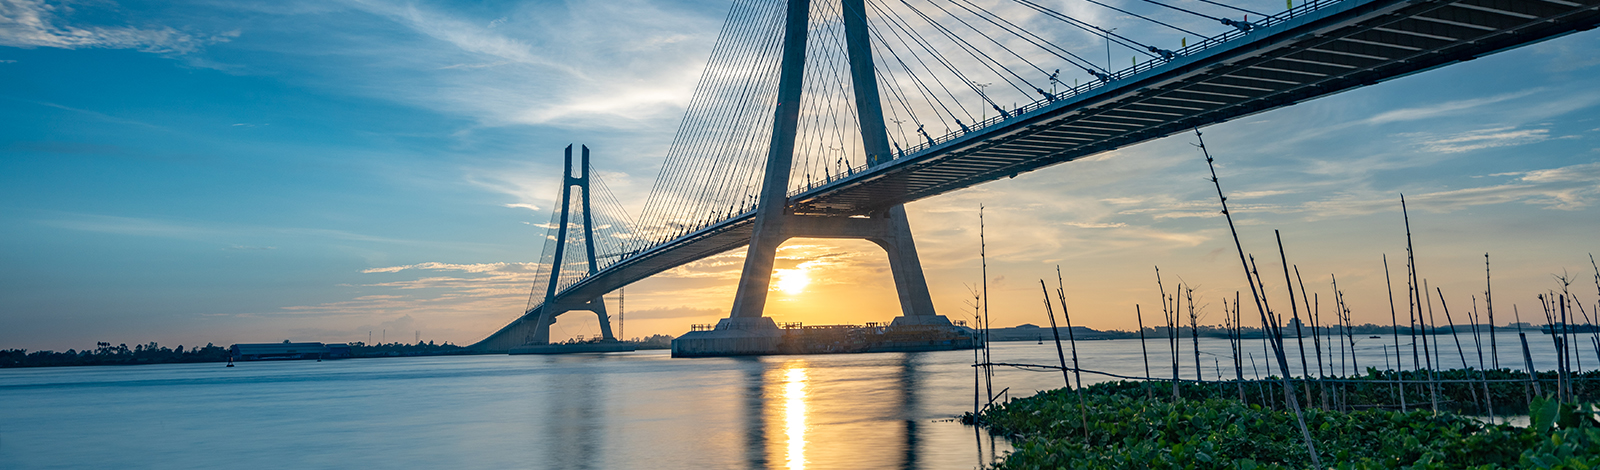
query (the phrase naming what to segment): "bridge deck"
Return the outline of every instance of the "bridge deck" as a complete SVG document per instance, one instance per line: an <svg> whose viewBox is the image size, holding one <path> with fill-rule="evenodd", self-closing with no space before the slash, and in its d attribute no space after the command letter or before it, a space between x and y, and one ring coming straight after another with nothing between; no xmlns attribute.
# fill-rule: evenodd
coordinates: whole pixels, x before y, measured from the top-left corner
<svg viewBox="0 0 1600 470"><path fill-rule="evenodd" d="M1595 27L1600 21L1600 0L1322 0L1297 7L1293 16L1149 68L1135 67L1120 78L1068 98L1030 104L1011 117L995 119L879 166L859 169L850 176L791 195L790 204L796 214L858 215L875 211L1212 124L1388 80ZM628 257L558 294L557 302L578 304L657 273L747 245L754 217L746 213ZM534 309L475 346L501 350L517 345Z"/></svg>

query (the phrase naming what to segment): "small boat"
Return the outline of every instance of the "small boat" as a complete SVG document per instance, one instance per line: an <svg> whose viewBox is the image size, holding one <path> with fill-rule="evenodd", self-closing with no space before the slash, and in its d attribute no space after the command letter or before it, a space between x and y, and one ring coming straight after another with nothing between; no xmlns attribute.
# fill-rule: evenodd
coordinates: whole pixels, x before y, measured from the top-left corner
<svg viewBox="0 0 1600 470"><path fill-rule="evenodd" d="M231 355L228 359L228 363L227 363L226 367L235 367L233 358Z"/></svg>
<svg viewBox="0 0 1600 470"><path fill-rule="evenodd" d="M1373 336L1369 336L1369 339L1381 339L1381 337L1376 335L1371 335Z"/></svg>

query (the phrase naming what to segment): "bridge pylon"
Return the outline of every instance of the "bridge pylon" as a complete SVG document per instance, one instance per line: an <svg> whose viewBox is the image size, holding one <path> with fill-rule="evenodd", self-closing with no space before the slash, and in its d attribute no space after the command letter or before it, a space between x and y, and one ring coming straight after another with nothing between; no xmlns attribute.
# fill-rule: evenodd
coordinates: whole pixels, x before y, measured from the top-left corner
<svg viewBox="0 0 1600 470"><path fill-rule="evenodd" d="M569 232L571 202L574 186L580 191L583 233L588 272L591 276L599 270L595 250L590 184L590 152L586 145L582 146L579 176L573 176L572 145L565 147L562 191L556 235L554 257L549 268L549 277L543 302L539 305L535 324L527 336L526 344L533 345L549 344L549 328L560 314L575 310L589 310L597 315L603 341L615 341L603 297L578 302L558 303L559 282L562 268L566 261L567 236Z"/></svg>
<svg viewBox="0 0 1600 470"><path fill-rule="evenodd" d="M789 204L787 194L795 146L804 78L810 0L789 0L773 130L751 238L730 316L720 321L712 331L693 331L673 341L673 356L711 356L783 353L784 332L763 313L769 291L777 247L791 238L866 239L883 248L887 253L902 312L888 329L930 329L960 332L947 318L935 312L903 206L897 205L866 215L797 214ZM863 145L870 165L877 165L893 159L881 106L869 40L864 0L840 0L856 107Z"/></svg>
<svg viewBox="0 0 1600 470"><path fill-rule="evenodd" d="M549 237L553 238L553 255L547 259L548 267L539 271L543 276L530 294L529 307L520 318L472 347L496 351L507 350L517 354L517 347L527 348L549 344L551 326L561 314L572 311L590 311L597 315L603 342L613 343L617 341L613 334L603 296L585 299L565 299L558 296L562 288L563 269L569 267L569 258L576 254L568 252L570 226L575 222L581 224L583 244L588 276L598 272L590 182L590 153L587 146L582 146L578 175L573 175L573 147L569 145L565 148L561 194ZM579 197L580 220L572 221L574 191ZM535 304L534 299L543 299Z"/></svg>

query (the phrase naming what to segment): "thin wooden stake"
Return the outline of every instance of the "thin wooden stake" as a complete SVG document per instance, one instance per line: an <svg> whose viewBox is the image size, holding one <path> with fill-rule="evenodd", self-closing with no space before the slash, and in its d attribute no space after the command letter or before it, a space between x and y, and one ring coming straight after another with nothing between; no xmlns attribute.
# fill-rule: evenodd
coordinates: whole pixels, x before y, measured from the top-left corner
<svg viewBox="0 0 1600 470"><path fill-rule="evenodd" d="M1485 267L1486 279L1485 302L1488 321L1488 325L1489 339L1491 347L1491 362L1495 370L1500 370L1500 366L1498 360L1498 352L1495 334L1495 324L1492 300L1492 278L1490 270L1489 254L1485 252ZM1600 278L1597 278L1597 288L1600 288Z"/></svg>
<svg viewBox="0 0 1600 470"><path fill-rule="evenodd" d="M1085 400L1082 392L1081 375L1079 378L1080 382L1077 387L1073 386L1072 376L1069 375L1061 345L1058 328L1054 316L1048 290L1043 280L1040 278L1041 288L1044 296L1043 300L1046 307L1058 354L1058 358L1067 388L1074 391L1078 398L1080 409L1080 416L1086 444L1088 443L1089 433ZM1073 371L1077 372L1077 365L1075 360Z"/></svg>
<svg viewBox="0 0 1600 470"><path fill-rule="evenodd" d="M1182 291L1186 297L1190 322L1192 343L1196 369L1196 381L1203 384L1203 372L1198 345L1198 336L1197 313L1194 305L1193 294L1193 289L1185 287Z"/></svg>
<svg viewBox="0 0 1600 470"><path fill-rule="evenodd" d="M1288 292L1292 315L1302 367L1302 384L1305 388L1306 404L1312 403L1311 396L1311 387L1306 378L1309 367L1305 355L1302 325L1294 293L1294 284L1289 275L1289 267L1281 237L1281 232L1275 229L1274 233L1279 250L1286 283L1286 291Z"/></svg>
<svg viewBox="0 0 1600 470"><path fill-rule="evenodd" d="M1440 296L1441 305L1451 329L1451 335L1455 342L1463 369L1471 369L1467 363L1458 333L1457 328L1450 313L1441 288L1435 288ZM1472 395L1475 406L1478 404L1478 398L1476 388L1469 385L1468 388Z"/></svg>
<svg viewBox="0 0 1600 470"><path fill-rule="evenodd" d="M1408 407L1405 397L1404 385L1401 381L1403 367L1399 365L1400 361L1400 349L1396 307L1393 298L1392 280L1387 262L1386 254L1383 254L1383 260L1389 301L1391 309L1391 324L1394 337L1395 353L1395 371L1398 390L1397 394L1402 408L1402 413L1408 411Z"/></svg>
<svg viewBox="0 0 1600 470"><path fill-rule="evenodd" d="M1167 336L1171 355L1173 373L1172 376L1172 397L1174 401L1178 400L1180 396L1178 380L1179 380L1177 358L1177 354L1175 344L1175 332L1167 295L1165 294L1164 287L1159 271L1159 266L1155 266L1155 270L1157 275L1158 287L1161 295L1163 306L1163 314L1168 326Z"/></svg>
<svg viewBox="0 0 1600 470"><path fill-rule="evenodd" d="M1484 369L1485 363L1482 352L1482 342L1479 335L1477 305L1475 296L1472 296L1473 308L1470 314L1470 320L1472 332L1474 336L1475 347L1478 356L1480 380L1484 391L1484 402L1489 414L1491 423L1495 422L1495 416L1493 408L1492 395Z"/></svg>
<svg viewBox="0 0 1600 470"><path fill-rule="evenodd" d="M1041 288L1044 293L1044 302L1047 310L1047 314L1058 354L1058 358L1063 375L1066 387L1070 390L1074 389L1073 381L1066 365L1064 354L1060 340L1057 324L1053 314L1053 308L1048 293L1043 280L1041 279Z"/></svg>
<svg viewBox="0 0 1600 470"><path fill-rule="evenodd" d="M1422 302L1420 290L1427 290L1418 281L1412 234L1409 224L1409 217L1403 193L1400 197L1403 216L1405 222L1408 264L1412 300L1414 301L1416 318L1421 321ZM1438 414L1438 389L1433 369L1432 358L1428 350L1429 343L1428 338L1430 332L1424 331L1421 336L1423 349L1422 354L1427 363L1427 370L1433 414ZM1422 327L1427 328L1426 322Z"/></svg>
<svg viewBox="0 0 1600 470"><path fill-rule="evenodd" d="M1148 353L1146 343L1146 336L1144 330L1144 326L1142 322L1142 313L1138 304L1136 304L1136 316L1138 321L1141 344L1141 350L1144 366L1145 374L1145 380L1141 383L1147 394L1147 399L1151 398L1152 393L1149 387L1149 382L1152 377L1149 364Z"/></svg>
<svg viewBox="0 0 1600 470"><path fill-rule="evenodd" d="M1067 325L1069 341L1072 353L1075 380L1080 388L1083 387L1079 365L1079 360L1076 346L1074 330L1066 304L1064 296L1064 282L1061 277L1060 268L1058 264L1057 268L1058 274L1058 287L1057 294L1062 307L1063 315Z"/></svg>
<svg viewBox="0 0 1600 470"><path fill-rule="evenodd" d="M1215 186L1222 209L1230 228L1247 282L1251 285L1252 293L1265 328L1267 327L1267 312L1262 297L1263 293L1258 292L1258 276L1253 276L1251 267L1248 263L1231 216L1226 205L1226 200L1215 171L1213 159L1204 145L1202 135L1196 127L1194 131L1211 173L1211 179ZM1294 413L1314 469L1321 469L1320 459L1300 409L1295 400L1293 391L1289 388L1287 362L1282 353L1280 343L1278 359L1285 376L1284 381L1286 401Z"/></svg>

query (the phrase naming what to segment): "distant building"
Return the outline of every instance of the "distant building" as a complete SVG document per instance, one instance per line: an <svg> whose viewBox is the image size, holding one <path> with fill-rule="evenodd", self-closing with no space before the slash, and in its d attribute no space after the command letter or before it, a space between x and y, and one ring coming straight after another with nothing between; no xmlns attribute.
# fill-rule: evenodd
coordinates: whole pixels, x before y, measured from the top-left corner
<svg viewBox="0 0 1600 470"><path fill-rule="evenodd" d="M232 356L237 360L245 361L262 360L330 359L339 358L347 358L351 356L351 347L347 344L338 344L328 345L318 342L293 343L286 340L281 343L249 343L232 345L229 350Z"/></svg>

